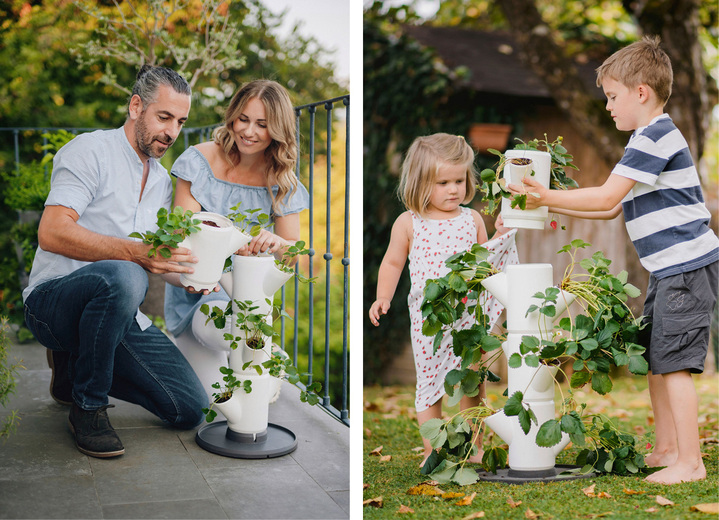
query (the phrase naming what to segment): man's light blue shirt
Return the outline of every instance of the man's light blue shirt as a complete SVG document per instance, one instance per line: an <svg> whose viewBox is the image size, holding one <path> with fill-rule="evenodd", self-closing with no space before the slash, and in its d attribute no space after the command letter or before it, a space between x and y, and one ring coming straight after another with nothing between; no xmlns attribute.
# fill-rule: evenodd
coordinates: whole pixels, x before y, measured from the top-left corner
<svg viewBox="0 0 719 520"><path fill-rule="evenodd" d="M79 216L77 223L88 230L107 236L126 238L134 231L143 233L157 228L157 212L160 207L170 207L172 195L172 184L167 171L156 159L149 158L149 172L145 187L140 199L144 165L128 140L123 127L112 130L100 130L77 136L63 147L54 157L50 191L45 206L61 205L75 210ZM23 299L27 298L34 288L47 281L67 275L90 263L49 252L38 247L30 275L28 287L23 291ZM138 322L143 330L150 324L149 320L138 311Z"/></svg>

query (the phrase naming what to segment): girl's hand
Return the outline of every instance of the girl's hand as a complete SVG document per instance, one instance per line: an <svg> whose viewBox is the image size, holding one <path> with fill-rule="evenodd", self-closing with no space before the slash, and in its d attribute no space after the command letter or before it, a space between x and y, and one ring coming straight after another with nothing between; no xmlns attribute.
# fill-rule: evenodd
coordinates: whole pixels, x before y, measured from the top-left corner
<svg viewBox="0 0 719 520"><path fill-rule="evenodd" d="M500 214L495 221L495 232L494 236L500 236L510 231L511 229L512 228L505 227L504 224L502 215Z"/></svg>
<svg viewBox="0 0 719 520"><path fill-rule="evenodd" d="M280 252L290 245L285 239L264 229L263 228L257 236L253 237L249 244L245 245L236 252L236 254L243 256L255 255L259 253L266 253L270 254Z"/></svg>
<svg viewBox="0 0 719 520"><path fill-rule="evenodd" d="M372 305L369 311L369 318L373 325L378 326L380 316L387 314L391 304L389 299L385 298L378 298Z"/></svg>
<svg viewBox="0 0 719 520"><path fill-rule="evenodd" d="M527 194L526 209L534 209L546 205L544 202L544 196L548 190L535 180L527 177L522 179L523 186L519 186L515 184L510 184L506 187L515 195Z"/></svg>

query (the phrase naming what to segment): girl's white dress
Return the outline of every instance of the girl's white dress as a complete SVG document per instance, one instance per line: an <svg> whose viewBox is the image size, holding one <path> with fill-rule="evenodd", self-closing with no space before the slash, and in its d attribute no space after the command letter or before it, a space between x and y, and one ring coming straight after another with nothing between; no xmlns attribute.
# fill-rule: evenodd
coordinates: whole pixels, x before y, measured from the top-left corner
<svg viewBox="0 0 719 520"><path fill-rule="evenodd" d="M411 285L408 302L411 325L411 338L417 378L415 405L418 412L424 411L444 396L444 382L446 374L459 366L461 360L452 352L451 335L446 335L436 353L433 356L433 337L422 335L422 322L421 304L423 300L423 291L427 280L443 277L449 270L445 264L445 260L456 253L467 250L476 242L477 230L470 209L462 206L460 215L451 219L441 220L425 219L412 212L413 238L411 249L408 256ZM496 267L503 270L506 265L519 263L515 242L516 229L507 233L482 245L493 253L488 260ZM494 326L504 307L491 296L483 306L491 321L490 327ZM465 313L458 326L460 328L469 328L473 319Z"/></svg>

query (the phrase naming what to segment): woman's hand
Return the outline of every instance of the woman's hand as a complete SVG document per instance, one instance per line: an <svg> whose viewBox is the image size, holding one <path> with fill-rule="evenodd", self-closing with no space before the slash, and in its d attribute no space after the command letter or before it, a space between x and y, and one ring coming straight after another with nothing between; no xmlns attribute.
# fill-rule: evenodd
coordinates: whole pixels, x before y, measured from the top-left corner
<svg viewBox="0 0 719 520"><path fill-rule="evenodd" d="M289 242L278 235L272 233L263 228L257 236L253 237L249 244L245 245L236 252L237 255L246 256L255 255L260 253L275 254L275 257L280 256L285 249L291 245Z"/></svg>

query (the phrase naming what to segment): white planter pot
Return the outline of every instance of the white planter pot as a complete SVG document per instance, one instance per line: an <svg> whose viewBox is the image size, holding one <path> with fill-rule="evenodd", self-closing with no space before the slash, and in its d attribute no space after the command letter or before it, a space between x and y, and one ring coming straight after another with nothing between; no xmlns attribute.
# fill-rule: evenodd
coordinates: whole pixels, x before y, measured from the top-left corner
<svg viewBox="0 0 719 520"><path fill-rule="evenodd" d="M549 187L551 164L551 155L547 152L531 150L509 150L504 153L508 160L503 171L503 176L508 184L522 185L521 180L524 176L529 176L530 174L525 167L519 167L510 163L509 159L518 158L527 158L532 161L531 168L534 174L531 178L535 180L545 187ZM502 199L501 213L505 226L512 228L543 229L548 215L548 207L543 207L531 210L522 210L518 208L511 208L511 203L509 199ZM528 197L533 196L528 193Z"/></svg>
<svg viewBox="0 0 719 520"><path fill-rule="evenodd" d="M178 246L189 248L198 259L198 263L181 262L182 265L189 266L194 269L194 273L183 273L180 277L181 283L185 286L191 286L198 290L213 290L221 278L226 258L243 246L249 243L252 237L241 231L227 218L219 214L207 212L199 212L192 217L207 222L212 222L215 226L208 224L199 224L200 231L192 234L182 241Z"/></svg>

